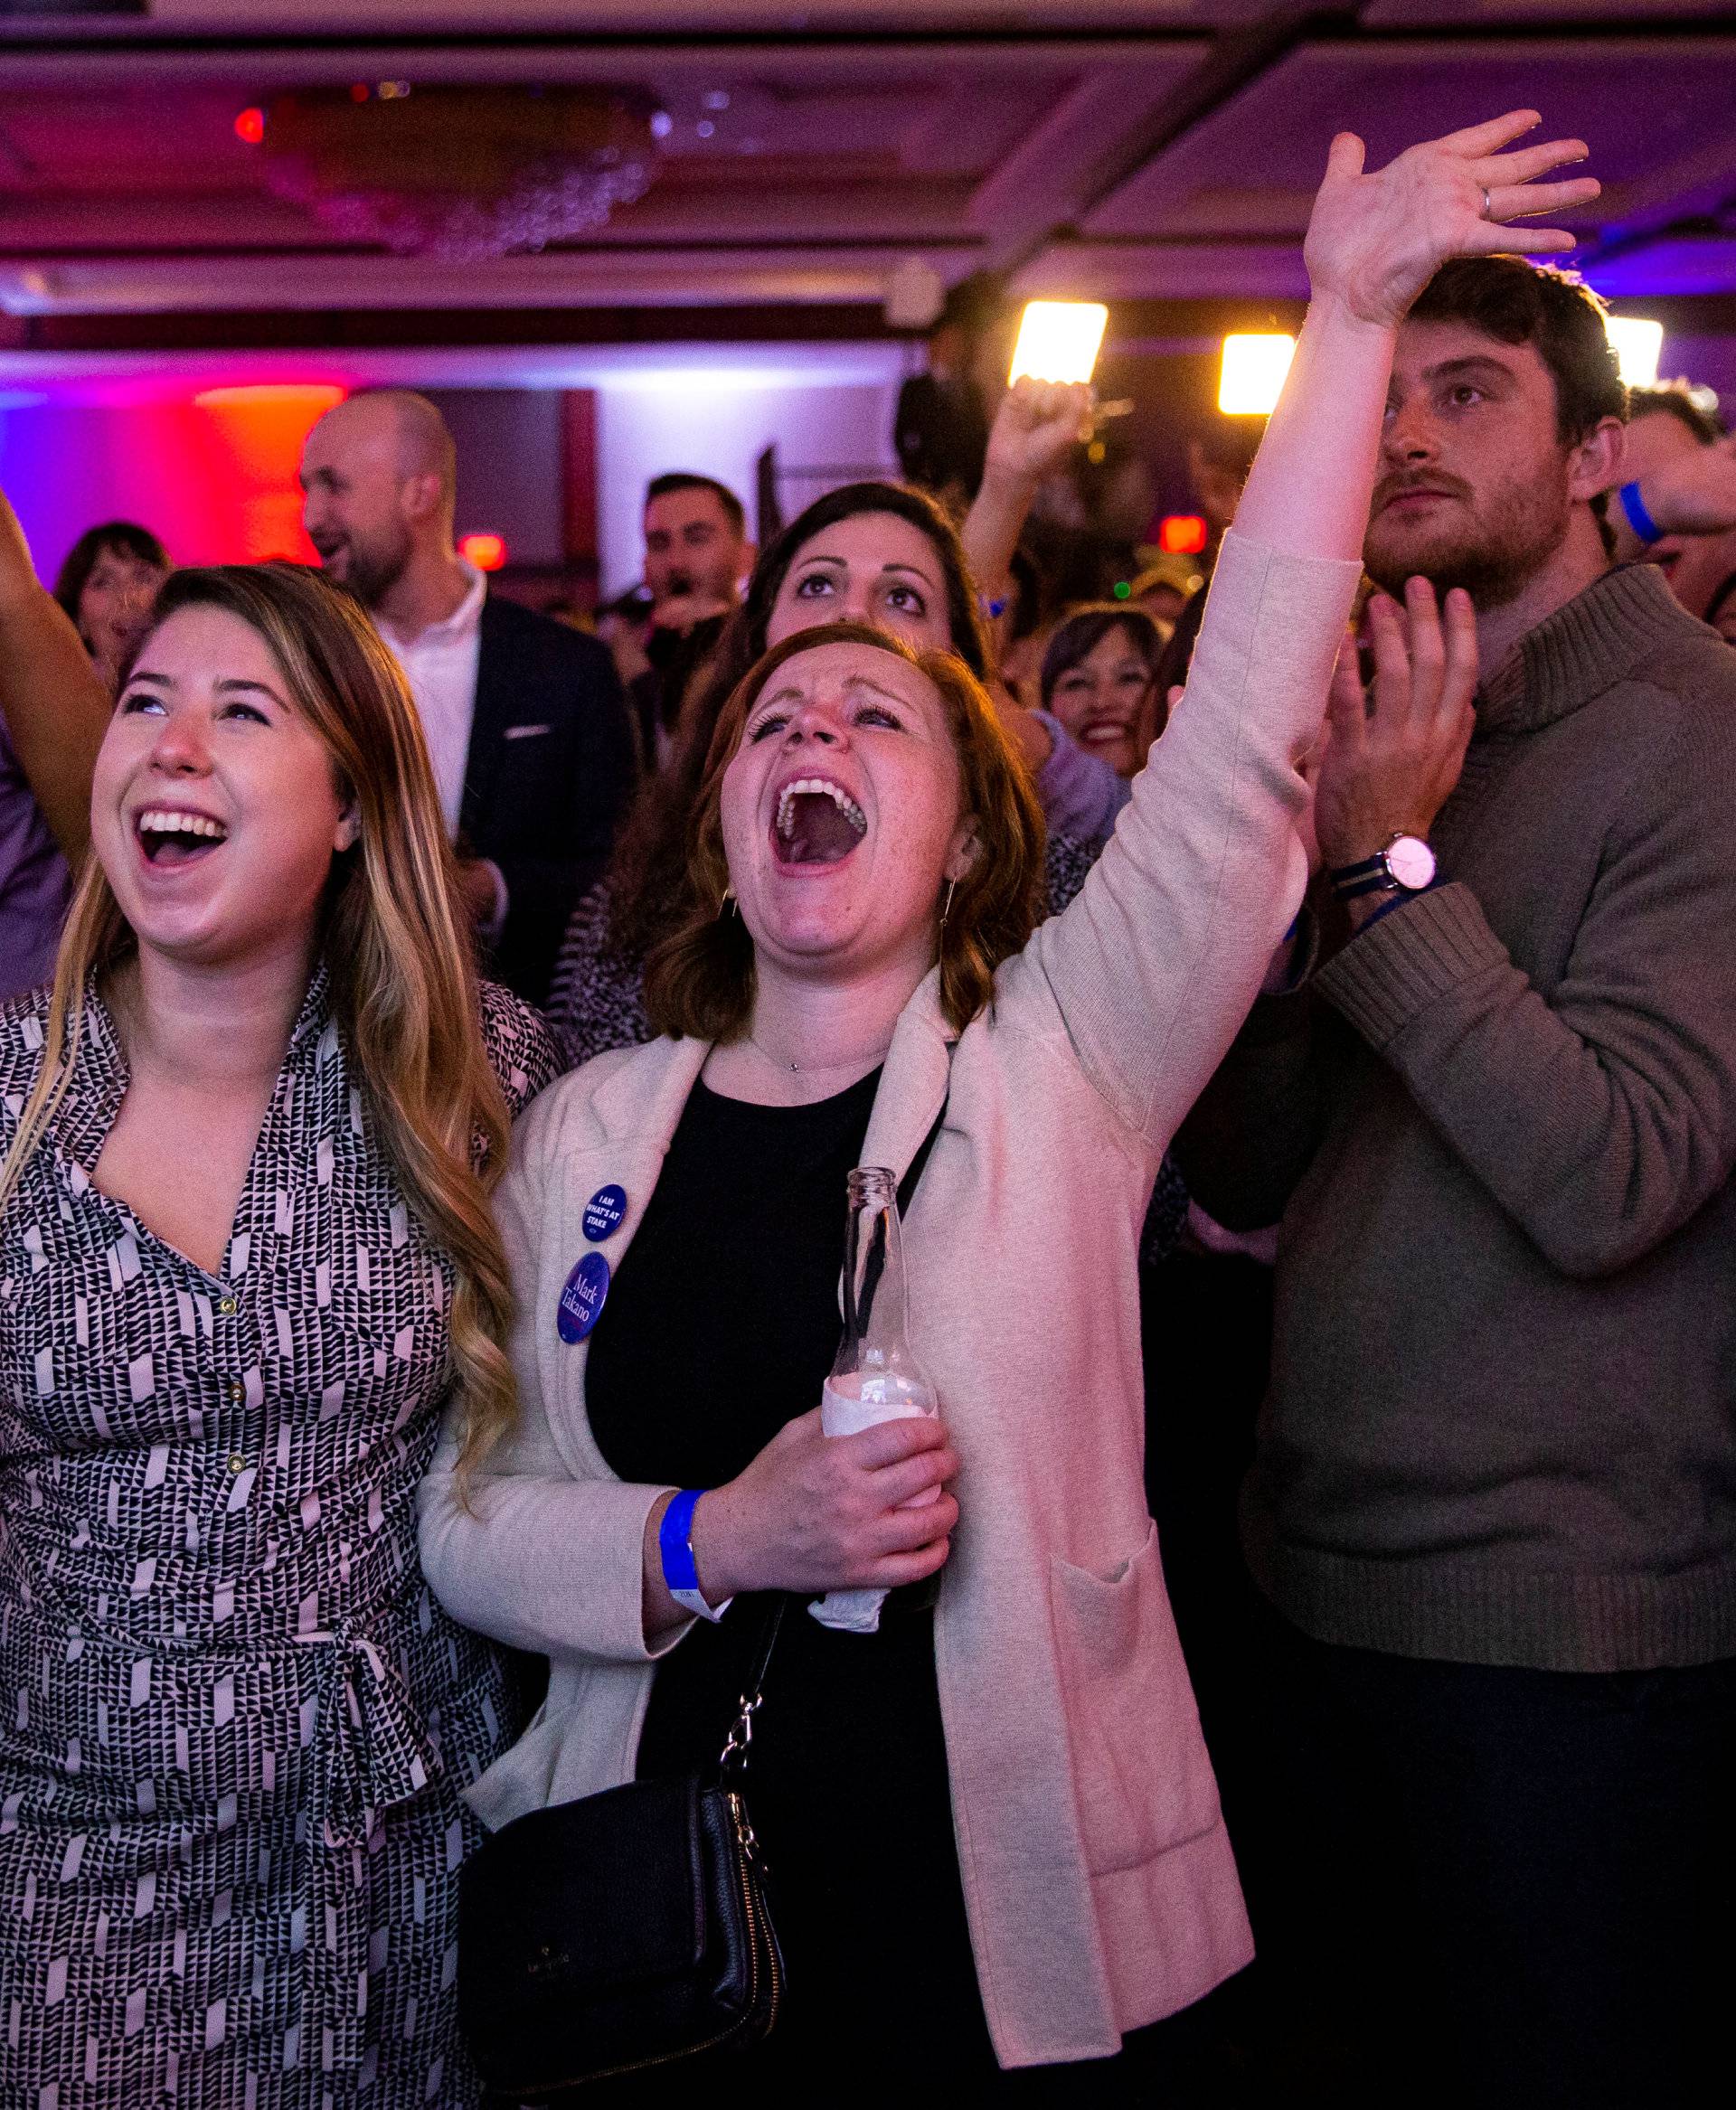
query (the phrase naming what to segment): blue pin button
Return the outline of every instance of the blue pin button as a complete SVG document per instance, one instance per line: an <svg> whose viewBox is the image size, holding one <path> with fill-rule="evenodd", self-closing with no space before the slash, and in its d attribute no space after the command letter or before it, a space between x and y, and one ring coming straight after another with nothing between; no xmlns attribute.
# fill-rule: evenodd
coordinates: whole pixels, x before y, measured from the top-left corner
<svg viewBox="0 0 1736 2110"><path fill-rule="evenodd" d="M593 1328L605 1305L610 1281L610 1267L601 1253L589 1252L573 1267L561 1291L557 1314L557 1326L561 1339L569 1345L582 1342Z"/></svg>
<svg viewBox="0 0 1736 2110"><path fill-rule="evenodd" d="M609 1184L599 1189L586 1204L582 1221L585 1237L595 1243L604 1241L619 1227L627 1213L627 1199L620 1185Z"/></svg>

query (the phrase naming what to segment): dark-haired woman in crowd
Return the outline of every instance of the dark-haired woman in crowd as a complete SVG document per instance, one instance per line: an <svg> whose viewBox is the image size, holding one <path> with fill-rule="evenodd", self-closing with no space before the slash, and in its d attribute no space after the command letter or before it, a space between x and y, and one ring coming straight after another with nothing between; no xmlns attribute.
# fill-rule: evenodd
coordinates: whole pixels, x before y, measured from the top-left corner
<svg viewBox="0 0 1736 2110"><path fill-rule="evenodd" d="M919 647L949 648L980 681L991 674L986 629L958 533L934 500L910 486L868 481L833 490L806 509L762 552L710 674L691 691L670 761L641 787L607 878L578 906L557 966L549 1011L574 1065L609 1049L636 1044L653 1037L644 1003L644 970L652 948L675 928L691 823L718 713L741 678L770 645L809 626L840 618L876 623ZM1054 836L1047 852L1048 905L1061 908L1078 891L1097 847Z"/></svg>
<svg viewBox="0 0 1736 2110"><path fill-rule="evenodd" d="M1053 631L1042 663L1040 679L1043 705L1085 751L1099 758L1124 777L1133 777L1143 766L1153 740L1161 732L1165 712L1156 680L1166 638L1156 620L1141 609L1116 603L1092 605L1075 610Z"/></svg>
<svg viewBox="0 0 1736 2110"><path fill-rule="evenodd" d="M1503 219L1595 195L1595 184L1524 183L1582 147L1498 152L1529 126L1520 117L1415 149L1372 176L1350 136L1335 140L1307 241L1316 297L1215 578L1186 700L1077 900L1032 933L1042 835L1028 779L977 680L957 658L853 623L787 636L735 687L712 738L677 928L652 962L653 1043L589 1064L531 1110L498 1203L520 1301L511 1346L521 1390L516 1427L458 1412L423 1491L423 1559L448 1606L485 1632L552 1656L546 1708L472 1796L491 1825L552 1803L712 1761L752 1654L767 1593L797 1593L767 1682L747 1794L773 1870L789 1985L777 2028L740 2063L741 2085L928 2095L942 2086L1041 2100L1222 2102L1174 2017L1246 1962L1247 1924L1166 1603L1140 1474L1142 1409L1133 1236L1168 1138L1241 1022L1303 890L1298 756L1315 737L1355 586L1398 321L1444 255L1511 244ZM913 1342L938 1389L941 1412L828 1439L815 1405L837 1339L842 1173L860 1163L902 1177L927 1147L905 1217ZM894 1589L941 1573L934 1614L889 1606L877 1635L831 1634L799 1614L801 1601L835 1587ZM556 1323L576 1265L592 1291L594 1323ZM652 2100L687 2100L698 2075L652 2076ZM1089 2074L999 2075L1096 2059Z"/></svg>
<svg viewBox="0 0 1736 2110"><path fill-rule="evenodd" d="M78 538L62 562L53 595L72 621L110 695L118 690L123 667L146 630L156 593L173 567L161 542L148 528L120 519L91 527Z"/></svg>
<svg viewBox="0 0 1736 2110"><path fill-rule="evenodd" d="M0 1008L0 2101L80 2110L171 2102L197 2110L315 2110L334 2103L463 2105L475 2094L451 2026L455 1869L474 1827L458 1795L515 1733L517 1703L498 1650L447 1617L421 1579L414 1493L454 1392L485 1427L510 1421L509 1278L487 1192L504 1163L509 1117L557 1067L547 1028L513 996L477 984L429 764L404 678L354 605L310 570L269 567L178 572L165 587L99 753L90 803L94 854L75 893L52 986Z"/></svg>

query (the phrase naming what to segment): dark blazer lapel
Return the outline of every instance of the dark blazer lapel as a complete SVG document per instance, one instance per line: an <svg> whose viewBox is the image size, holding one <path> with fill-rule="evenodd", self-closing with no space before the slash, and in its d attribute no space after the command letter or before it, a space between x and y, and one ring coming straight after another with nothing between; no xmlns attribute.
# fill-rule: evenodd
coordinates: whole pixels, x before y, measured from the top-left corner
<svg viewBox="0 0 1736 2110"><path fill-rule="evenodd" d="M476 839L489 806L504 749L505 728L512 722L514 699L521 684L509 635L503 633L492 595L486 598L481 615L476 690L461 805L460 829L464 837Z"/></svg>

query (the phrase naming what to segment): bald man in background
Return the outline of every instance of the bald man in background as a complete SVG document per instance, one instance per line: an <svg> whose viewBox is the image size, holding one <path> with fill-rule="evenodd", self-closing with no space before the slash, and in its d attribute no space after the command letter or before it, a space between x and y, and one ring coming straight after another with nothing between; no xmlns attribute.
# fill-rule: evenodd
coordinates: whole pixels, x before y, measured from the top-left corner
<svg viewBox="0 0 1736 2110"><path fill-rule="evenodd" d="M632 782L636 763L625 695L609 651L597 640L488 592L486 578L458 555L454 543L456 447L440 412L424 396L384 389L354 395L325 416L308 435L301 466L305 524L327 576L356 595L404 668L420 715L448 832L459 851L461 874L490 972L534 1003L545 1003L556 956L573 905L602 872Z"/></svg>

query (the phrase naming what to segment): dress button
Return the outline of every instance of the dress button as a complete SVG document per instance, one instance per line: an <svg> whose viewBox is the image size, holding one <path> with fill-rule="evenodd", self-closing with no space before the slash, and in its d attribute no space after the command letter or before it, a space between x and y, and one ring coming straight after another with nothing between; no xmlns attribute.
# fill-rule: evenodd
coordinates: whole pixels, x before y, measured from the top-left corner
<svg viewBox="0 0 1736 2110"><path fill-rule="evenodd" d="M228 1459L228 1468L231 1475L239 1474L245 1469L247 1463L245 1456L239 1453L231 1453Z"/></svg>
<svg viewBox="0 0 1736 2110"><path fill-rule="evenodd" d="M231 1295L222 1297L217 1308L222 1315L231 1316L236 1314L238 1308L237 1299Z"/></svg>
<svg viewBox="0 0 1736 2110"><path fill-rule="evenodd" d="M238 1404L242 1403L246 1396L243 1385L239 1382L232 1382L229 1388L229 1396L231 1402Z"/></svg>

